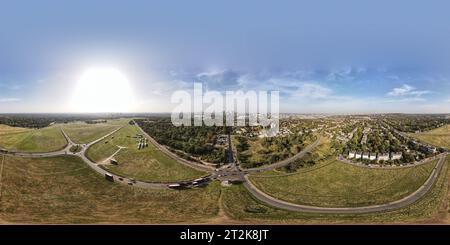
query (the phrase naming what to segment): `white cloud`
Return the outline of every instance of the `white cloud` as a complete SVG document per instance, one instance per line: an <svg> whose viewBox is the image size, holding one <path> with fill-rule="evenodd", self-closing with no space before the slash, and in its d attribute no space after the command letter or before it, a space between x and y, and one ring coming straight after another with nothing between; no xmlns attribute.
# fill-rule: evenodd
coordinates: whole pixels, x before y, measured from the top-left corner
<svg viewBox="0 0 450 245"><path fill-rule="evenodd" d="M426 90L418 90L414 87L411 86L407 84L405 84L400 87L396 88L395 88L386 94L389 96L414 96L418 97L423 95L431 93L430 91Z"/></svg>
<svg viewBox="0 0 450 245"><path fill-rule="evenodd" d="M427 101L424 98L420 97L405 97L407 98L392 99L388 100L384 100L383 102L388 103L399 103L414 102Z"/></svg>
<svg viewBox="0 0 450 245"><path fill-rule="evenodd" d="M292 94L294 97L311 98L325 98L331 95L332 91L332 90L328 88L315 83L301 83L296 91Z"/></svg>
<svg viewBox="0 0 450 245"><path fill-rule="evenodd" d="M19 98L0 98L0 103L4 103L13 102L21 101L21 99Z"/></svg>

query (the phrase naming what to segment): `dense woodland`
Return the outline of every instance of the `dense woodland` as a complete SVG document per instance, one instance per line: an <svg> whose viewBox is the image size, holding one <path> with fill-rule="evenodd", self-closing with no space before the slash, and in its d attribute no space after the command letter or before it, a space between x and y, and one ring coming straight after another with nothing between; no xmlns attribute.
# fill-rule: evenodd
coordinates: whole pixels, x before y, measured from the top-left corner
<svg viewBox="0 0 450 245"><path fill-rule="evenodd" d="M360 144L363 137L363 128L361 127L357 129L353 136L347 144L347 150L353 151L364 152L377 152L382 153L397 152L402 151L401 144L406 144L406 142L400 142L400 140L394 137L390 131L379 128L372 125L370 133L367 133L367 140L364 144Z"/></svg>
<svg viewBox="0 0 450 245"><path fill-rule="evenodd" d="M31 113L27 114L0 114L0 124L3 124L15 127L36 128L41 128L46 127L53 123L66 123L76 121L84 121L87 123L93 123L104 122L110 119L115 119L125 117L131 117L142 116L142 114L123 114L119 113L113 114L107 114L103 113L95 114L36 114Z"/></svg>
<svg viewBox="0 0 450 245"><path fill-rule="evenodd" d="M178 127L173 126L169 118L153 117L155 118L143 119L138 119L134 121L146 132L154 138L159 143L170 147L171 148L185 152L186 154L179 153L179 155L185 158L197 157L205 161L213 163L223 163L227 161L227 149L223 147L219 147L215 146L217 136L221 134L227 134L228 131L226 127L207 126L191 127L182 126Z"/></svg>

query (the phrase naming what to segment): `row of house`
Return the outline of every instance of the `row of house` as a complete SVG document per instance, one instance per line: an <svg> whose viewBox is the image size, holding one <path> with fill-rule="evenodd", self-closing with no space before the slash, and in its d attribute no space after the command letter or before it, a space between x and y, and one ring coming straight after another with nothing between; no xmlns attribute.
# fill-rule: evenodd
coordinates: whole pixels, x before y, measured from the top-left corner
<svg viewBox="0 0 450 245"><path fill-rule="evenodd" d="M395 160L399 160L402 158L402 154L401 152L393 153L395 152L387 153L376 153L368 152L370 153L354 152L350 151L348 154L347 158L350 159L359 159L364 160L379 161L384 160L382 161Z"/></svg>

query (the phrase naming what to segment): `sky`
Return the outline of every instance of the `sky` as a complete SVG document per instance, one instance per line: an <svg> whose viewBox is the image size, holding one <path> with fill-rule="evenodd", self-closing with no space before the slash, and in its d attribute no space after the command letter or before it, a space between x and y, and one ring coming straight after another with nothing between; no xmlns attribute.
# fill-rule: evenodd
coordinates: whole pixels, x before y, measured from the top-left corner
<svg viewBox="0 0 450 245"><path fill-rule="evenodd" d="M71 99L84 71L97 67L114 67L128 78L134 103L129 112L169 112L175 105L170 104L170 96L176 90L191 90L194 82L203 82L205 90L271 90L280 91L281 112L306 113L376 113L392 112L415 113L450 113L450 18L448 1L389 1L385 0L369 1L360 0L324 1L238 1L234 0L212 1L113 1L48 1L1 0L0 5L0 112L75 112Z"/></svg>

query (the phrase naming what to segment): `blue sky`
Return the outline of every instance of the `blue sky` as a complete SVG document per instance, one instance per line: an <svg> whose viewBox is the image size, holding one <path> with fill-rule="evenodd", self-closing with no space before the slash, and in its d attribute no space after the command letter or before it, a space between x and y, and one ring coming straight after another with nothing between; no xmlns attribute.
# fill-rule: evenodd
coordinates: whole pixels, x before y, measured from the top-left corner
<svg viewBox="0 0 450 245"><path fill-rule="evenodd" d="M285 112L316 113L427 112L450 112L450 18L448 1L329 1L83 1L15 1L0 1L0 112L67 112L67 103L80 73L88 67L113 66L121 70L130 80L138 104L133 111L170 111L171 107L167 100L175 89L191 89L193 81L202 81L209 90L279 90L281 94L281 110Z"/></svg>

